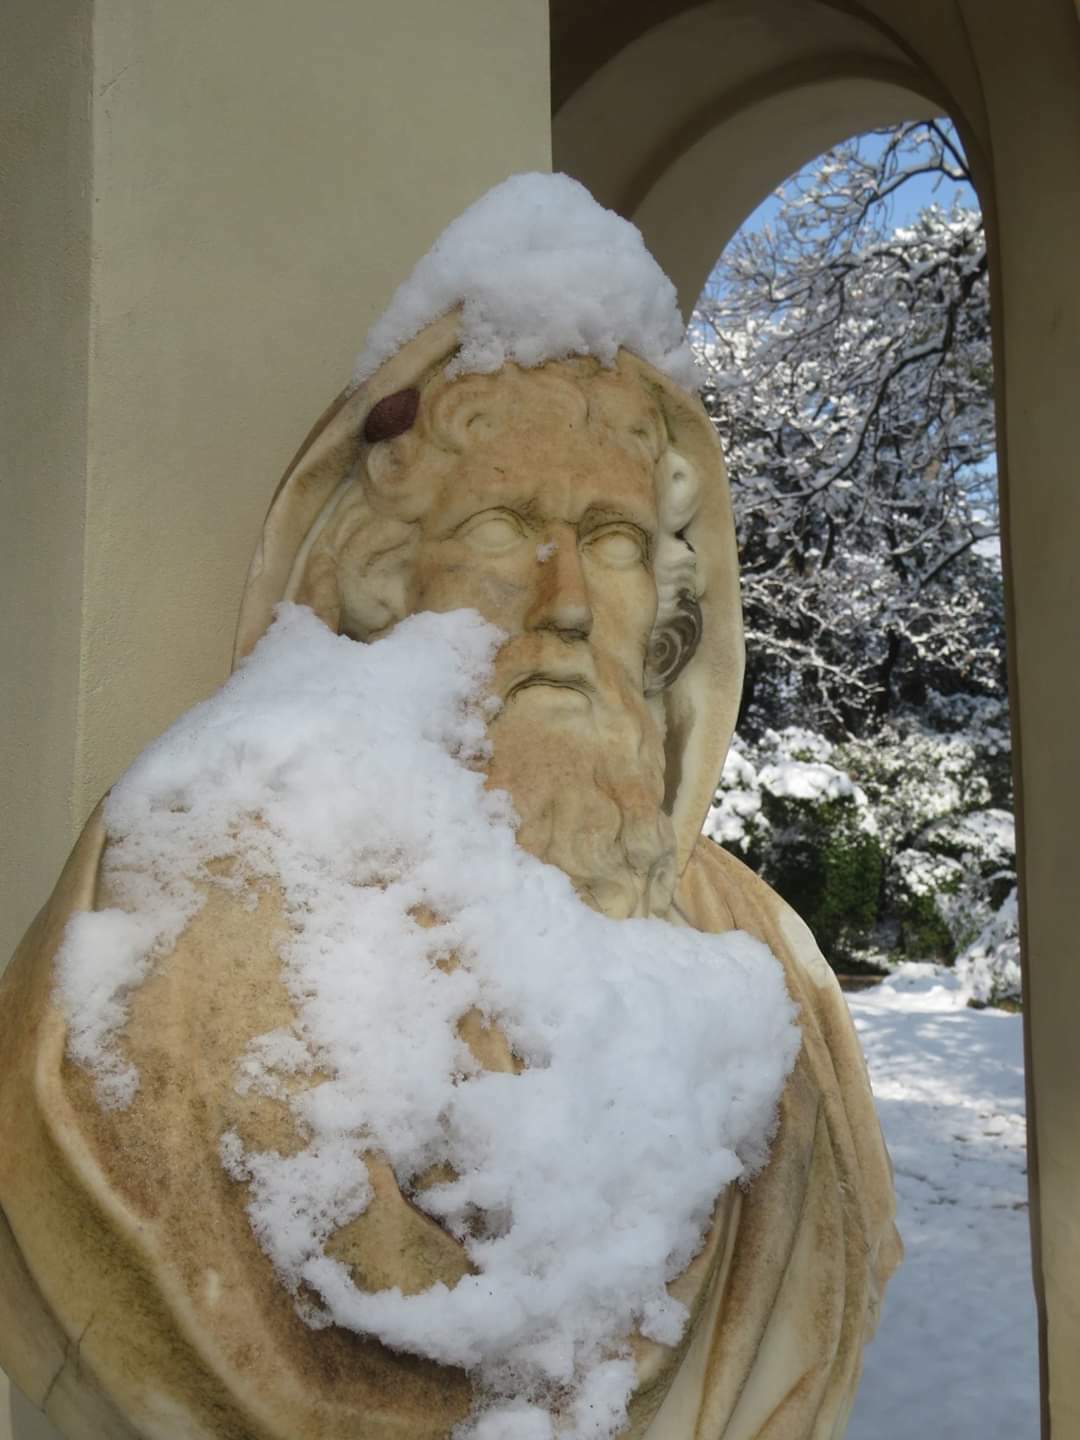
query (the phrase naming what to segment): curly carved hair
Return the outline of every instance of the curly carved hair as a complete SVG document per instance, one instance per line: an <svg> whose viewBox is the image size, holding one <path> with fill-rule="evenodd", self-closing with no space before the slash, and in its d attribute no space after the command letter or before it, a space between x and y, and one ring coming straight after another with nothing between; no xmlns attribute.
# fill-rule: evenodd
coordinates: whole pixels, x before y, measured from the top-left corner
<svg viewBox="0 0 1080 1440"><path fill-rule="evenodd" d="M517 384L543 384L550 404L586 420L609 372L593 360L569 360L527 372L510 365L501 373L502 386L494 387L491 376L472 374L449 380L440 369L408 389L383 398L370 410L363 428L364 443L356 467L329 502L298 557L288 591L293 599L314 609L330 627L361 641L376 638L410 613L409 596L412 562L420 537L420 522L438 481L481 429L500 426ZM645 695L657 695L670 686L698 648L702 627L696 556L685 534L699 507L700 480L693 466L671 446L661 396L642 375L646 422L634 431L652 456L659 526L652 564L659 602L645 664Z"/></svg>

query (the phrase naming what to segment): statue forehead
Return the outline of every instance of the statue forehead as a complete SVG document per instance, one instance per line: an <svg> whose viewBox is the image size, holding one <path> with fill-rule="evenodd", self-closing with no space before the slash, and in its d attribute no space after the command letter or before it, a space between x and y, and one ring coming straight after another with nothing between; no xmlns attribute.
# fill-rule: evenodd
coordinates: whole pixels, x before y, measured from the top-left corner
<svg viewBox="0 0 1080 1440"><path fill-rule="evenodd" d="M601 441L630 437L647 446L655 461L667 443L666 425L657 387L650 383L640 362L623 350L610 368L589 357L552 361L528 370L512 363L491 374L436 375L421 391L420 418L422 429L438 443L465 450L501 435L511 439L515 431L546 429Z"/></svg>
<svg viewBox="0 0 1080 1440"><path fill-rule="evenodd" d="M604 369L592 360L569 360L528 369L509 364L496 373L435 380L421 404L417 460L432 479L424 522L436 528L459 521L473 510L496 505L535 515L536 520L556 518L573 523L602 506L627 516L647 529L655 525L656 501L655 471L666 444L663 414L654 396L629 365Z"/></svg>

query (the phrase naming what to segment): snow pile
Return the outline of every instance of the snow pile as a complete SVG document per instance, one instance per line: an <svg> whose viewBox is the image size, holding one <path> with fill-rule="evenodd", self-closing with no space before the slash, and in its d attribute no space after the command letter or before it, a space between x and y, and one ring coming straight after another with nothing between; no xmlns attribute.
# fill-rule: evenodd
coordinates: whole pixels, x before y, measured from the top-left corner
<svg viewBox="0 0 1080 1440"><path fill-rule="evenodd" d="M487 193L450 224L394 295L386 311L370 331L353 376L358 385L431 322L461 304L460 349L448 373L493 372L510 360L526 368L575 355L591 355L610 366L621 346L633 351L682 386L695 390L698 379L673 285L650 255L636 226L599 205L581 184L567 176L533 173L513 176Z"/></svg>
<svg viewBox="0 0 1080 1440"><path fill-rule="evenodd" d="M280 952L297 1019L290 1029L256 1037L238 1067L237 1084L287 1099L307 1144L296 1156L247 1152L236 1133L222 1137L222 1160L231 1176L248 1185L251 1226L309 1324L336 1323L473 1373L482 1402L466 1432L477 1440L609 1437L622 1427L635 1372L625 1340L634 1326L661 1343L676 1343L687 1316L664 1288L699 1248L718 1192L764 1160L777 1098L800 1042L779 966L762 945L739 932L715 937L653 919L612 921L581 904L565 875L517 848L507 796L484 789L486 681L501 634L472 612L415 615L372 646L333 635L306 610L284 605L273 628L230 682L148 749L108 798L109 878L125 909L75 917L61 950L58 985L69 1018L71 1054L96 1072L104 1105L130 1102L139 1080L122 1051L127 996L170 948L209 884L227 884L250 896L269 881L280 887L290 928ZM364 1152L385 1156L406 1194L461 1240L475 1273L418 1294L361 1291L325 1243L371 1201ZM458 1033L458 1022L473 1008L499 1027L526 1068L519 1074L483 1071ZM457 1177L422 1189L413 1183L436 1165Z"/></svg>

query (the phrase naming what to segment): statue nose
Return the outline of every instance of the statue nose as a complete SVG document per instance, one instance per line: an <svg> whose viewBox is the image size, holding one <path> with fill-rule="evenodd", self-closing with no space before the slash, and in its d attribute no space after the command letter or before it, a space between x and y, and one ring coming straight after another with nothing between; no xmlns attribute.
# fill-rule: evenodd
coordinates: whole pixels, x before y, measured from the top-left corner
<svg viewBox="0 0 1080 1440"><path fill-rule="evenodd" d="M585 575L575 533L568 528L559 534L554 533L538 553L534 598L526 617L526 628L553 630L570 638L587 638L591 631L593 621Z"/></svg>

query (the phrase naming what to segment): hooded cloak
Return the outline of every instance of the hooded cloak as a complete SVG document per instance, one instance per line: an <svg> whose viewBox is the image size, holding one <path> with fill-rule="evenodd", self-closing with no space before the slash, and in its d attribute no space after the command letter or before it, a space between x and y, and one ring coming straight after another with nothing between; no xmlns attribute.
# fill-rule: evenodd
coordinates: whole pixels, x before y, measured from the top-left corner
<svg viewBox="0 0 1080 1440"><path fill-rule="evenodd" d="M102 1111L87 1073L65 1057L66 1024L53 998L53 960L70 915L112 904L102 860L107 842L99 806L3 979L0 999L0 1362L68 1440L199 1437L243 1440L443 1440L471 1408L468 1375L334 1326L313 1330L301 1320L250 1230L243 1187L230 1180L218 1159L221 1135L236 1129L250 1148L287 1150L297 1144L291 1114L279 1099L234 1091L235 1066L251 1038L293 1020L274 937L284 921L273 890L251 911L225 890L213 889L167 959L134 993L122 1041L142 1080L130 1109ZM801 1051L783 1092L769 1162L750 1184L722 1194L702 1250L670 1288L692 1317L676 1348L633 1338L639 1380L625 1434L639 1440L830 1440L843 1434L885 1281L899 1258L891 1174L859 1045L836 981L804 924L775 893L700 832L732 732L741 685L742 647L736 554L726 478L715 433L699 402L644 362L628 356L660 398L672 445L702 476L700 504L685 534L697 557L702 638L690 661L664 693L666 798L677 841L676 917L704 932L743 930L769 945L800 1008ZM324 414L275 493L245 588L235 655L241 661L269 625L275 603L298 593L311 544L378 437L364 436L374 406L440 370L456 349L454 314L433 323ZM469 1266L462 1246L402 1194L387 1164L367 1156L374 1199L328 1246L366 1289L398 1285L407 1293L460 1279ZM487 1068L511 1069L514 1057L495 1031L468 1037Z"/></svg>

